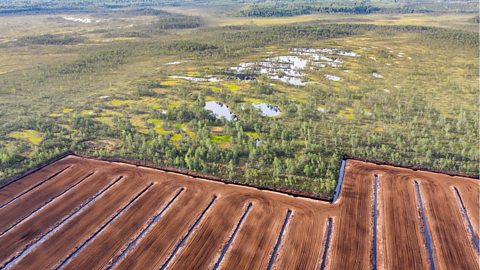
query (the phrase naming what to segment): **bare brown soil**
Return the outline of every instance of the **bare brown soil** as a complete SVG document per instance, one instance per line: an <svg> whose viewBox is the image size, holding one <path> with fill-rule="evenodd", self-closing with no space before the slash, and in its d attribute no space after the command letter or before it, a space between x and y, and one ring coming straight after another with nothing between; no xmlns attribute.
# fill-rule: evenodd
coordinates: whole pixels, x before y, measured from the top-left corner
<svg viewBox="0 0 480 270"><path fill-rule="evenodd" d="M70 155L0 188L0 231L6 231L0 238L0 268L7 266L11 269L103 269L111 267L117 269L267 269L348 269L371 269L373 264L388 269L428 269L431 264L425 238L425 230L429 230L436 269L478 269L478 254L454 188L458 189L474 229L474 235L478 238L479 181L474 179L348 160L339 199L333 203L214 181L118 162L109 162ZM374 231L373 207L375 174L378 176L377 201L377 244L373 241ZM415 184L416 180L419 185L427 227L423 226ZM332 231L328 233L328 218L332 219Z"/></svg>

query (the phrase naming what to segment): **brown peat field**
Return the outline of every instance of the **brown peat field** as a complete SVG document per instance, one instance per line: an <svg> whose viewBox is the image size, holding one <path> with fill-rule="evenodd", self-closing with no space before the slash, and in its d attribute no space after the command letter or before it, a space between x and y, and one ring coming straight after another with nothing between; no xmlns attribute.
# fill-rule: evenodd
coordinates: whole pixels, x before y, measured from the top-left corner
<svg viewBox="0 0 480 270"><path fill-rule="evenodd" d="M68 155L0 187L0 269L288 269L478 269L479 244L479 181L475 179L368 163L350 159L344 161L336 194L332 202L311 199L249 187L204 179L167 171L125 163Z"/></svg>

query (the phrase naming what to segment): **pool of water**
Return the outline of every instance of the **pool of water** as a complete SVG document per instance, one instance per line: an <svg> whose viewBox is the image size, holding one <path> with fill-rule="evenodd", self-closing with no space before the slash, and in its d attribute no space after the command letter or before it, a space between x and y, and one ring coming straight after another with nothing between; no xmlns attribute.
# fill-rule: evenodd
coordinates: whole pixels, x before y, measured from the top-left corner
<svg viewBox="0 0 480 270"><path fill-rule="evenodd" d="M192 77L186 76L170 76L170 78L178 79L182 79L191 81L200 82L219 82L222 80L212 76L209 76L205 78Z"/></svg>
<svg viewBox="0 0 480 270"><path fill-rule="evenodd" d="M372 75L376 78L382 78L384 77L380 74L376 72L373 72Z"/></svg>
<svg viewBox="0 0 480 270"><path fill-rule="evenodd" d="M214 101L207 101L205 105L205 109L212 112L217 118L217 119L221 119L223 116L226 120L230 121L236 119L236 116L229 110L228 106L222 103Z"/></svg>
<svg viewBox="0 0 480 270"><path fill-rule="evenodd" d="M230 67L231 71L238 74L261 74L266 75L271 79L281 81L285 83L297 86L304 86L310 83L312 83L300 78L307 75L305 71L312 70L318 70L321 68L333 67L334 68L340 68L344 60L340 57L358 57L359 54L352 52L331 48L316 49L314 48L291 48L288 55L273 56L265 58L257 62L249 62L241 63L236 66ZM330 78L335 81L336 75Z"/></svg>
<svg viewBox="0 0 480 270"><path fill-rule="evenodd" d="M304 86L308 84L309 84L309 82L305 82L300 79L300 78L285 76L270 76L269 78L273 79L274 80L278 80L292 85L299 86Z"/></svg>
<svg viewBox="0 0 480 270"><path fill-rule="evenodd" d="M267 116L272 117L277 116L281 114L281 112L279 108L273 105L266 103L253 103L252 106L260 110L260 111L263 116Z"/></svg>
<svg viewBox="0 0 480 270"><path fill-rule="evenodd" d="M325 77L326 79L334 81L341 81L341 78L337 76L326 74Z"/></svg>

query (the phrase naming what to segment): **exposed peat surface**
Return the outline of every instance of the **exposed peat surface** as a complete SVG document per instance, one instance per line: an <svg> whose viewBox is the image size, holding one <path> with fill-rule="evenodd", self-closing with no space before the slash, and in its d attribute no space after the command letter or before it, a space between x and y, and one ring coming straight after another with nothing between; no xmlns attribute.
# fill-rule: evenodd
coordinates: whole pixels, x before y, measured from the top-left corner
<svg viewBox="0 0 480 270"><path fill-rule="evenodd" d="M320 268L321 270L325 269L326 265L327 258L329 246L330 244L331 235L333 227L333 222L331 218L328 219L328 224L326 229L325 238L324 250L323 252L321 264Z"/></svg>
<svg viewBox="0 0 480 270"><path fill-rule="evenodd" d="M373 219L373 234L372 255L372 268L375 270L377 269L377 228L378 210L377 206L378 190L378 175L374 175L374 186L373 205L373 209L372 213Z"/></svg>
<svg viewBox="0 0 480 270"><path fill-rule="evenodd" d="M421 195L419 185L417 181L415 181L415 188L416 190L419 207L419 211L421 216L423 228L423 232L425 237L425 241L430 261L430 265L431 269L435 270L435 264L434 255L432 247L432 243L430 231L428 227L427 221L425 216L425 212Z"/></svg>
<svg viewBox="0 0 480 270"><path fill-rule="evenodd" d="M467 211L465 207L464 203L459 191L455 186L454 189L454 190L458 200L461 206L462 213L464 218L466 222L472 237L472 241L476 247L479 253L480 253L480 249L479 245L478 238L475 234L474 230Z"/></svg>
<svg viewBox="0 0 480 270"><path fill-rule="evenodd" d="M477 179L375 164L349 159L342 162L338 184L332 202L325 201L190 176L179 173L114 161L108 161L71 155L67 155L0 188L0 227L4 233L0 237L0 269L305 269L478 269L478 198L480 187ZM322 53L340 56L349 52L331 50ZM294 65L303 65L299 59L283 58L277 61L292 61ZM297 52L311 53L306 50Z"/></svg>

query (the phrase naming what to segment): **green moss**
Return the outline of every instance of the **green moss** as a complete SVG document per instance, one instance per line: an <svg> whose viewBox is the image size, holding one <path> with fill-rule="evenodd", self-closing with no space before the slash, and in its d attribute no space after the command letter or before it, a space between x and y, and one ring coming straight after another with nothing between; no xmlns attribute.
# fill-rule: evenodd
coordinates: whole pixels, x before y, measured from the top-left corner
<svg viewBox="0 0 480 270"><path fill-rule="evenodd" d="M94 114L94 111L92 110L83 110L82 109L81 114L85 116L89 116Z"/></svg>
<svg viewBox="0 0 480 270"><path fill-rule="evenodd" d="M245 132L245 134L246 134L250 137L254 139L259 139L260 137L260 135L258 133L254 132Z"/></svg>
<svg viewBox="0 0 480 270"><path fill-rule="evenodd" d="M182 139L182 135L180 134L174 134L171 138L172 141L178 141Z"/></svg>
<svg viewBox="0 0 480 270"><path fill-rule="evenodd" d="M212 143L220 144L229 143L231 138L230 136L226 135L212 135L210 139Z"/></svg>
<svg viewBox="0 0 480 270"><path fill-rule="evenodd" d="M35 145L39 145L42 140L42 137L40 133L34 130L24 130L22 131L17 131L9 133L8 136L12 138L23 140L25 140Z"/></svg>
<svg viewBox="0 0 480 270"><path fill-rule="evenodd" d="M168 132L162 127L163 125L163 120L159 119L148 119L148 121L146 122L153 124L154 126L155 131L159 134L165 134Z"/></svg>

